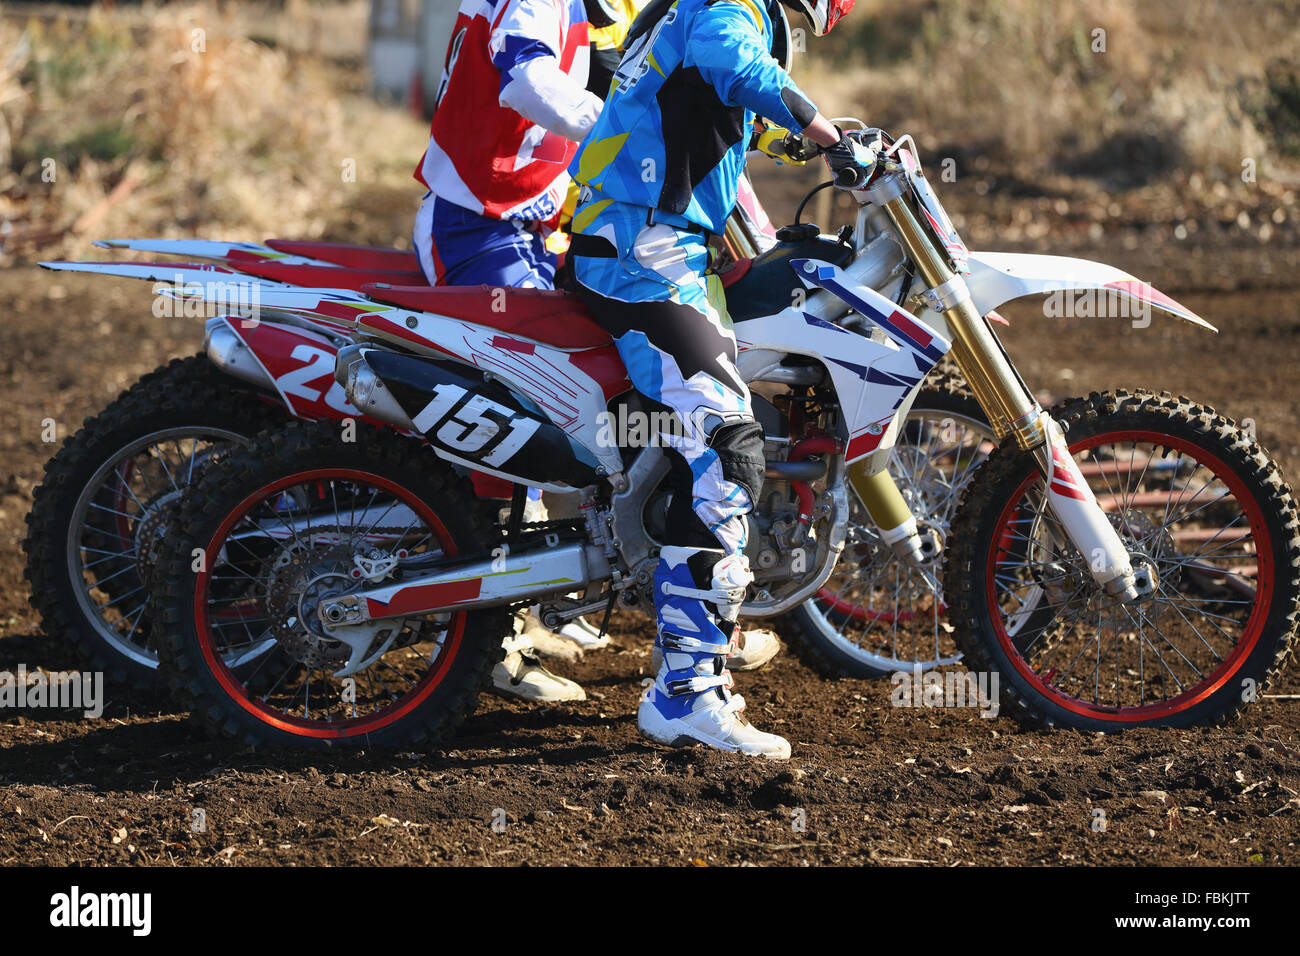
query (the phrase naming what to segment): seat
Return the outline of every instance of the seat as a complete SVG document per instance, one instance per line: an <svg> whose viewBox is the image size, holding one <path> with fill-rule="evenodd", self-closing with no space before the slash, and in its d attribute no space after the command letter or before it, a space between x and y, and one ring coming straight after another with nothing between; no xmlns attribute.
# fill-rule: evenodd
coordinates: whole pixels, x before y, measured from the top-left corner
<svg viewBox="0 0 1300 956"><path fill-rule="evenodd" d="M316 259L355 269L372 269L411 272L420 272L421 268L415 252L381 247L374 247L330 242L272 239L267 239L265 245L285 254Z"/></svg>
<svg viewBox="0 0 1300 956"><path fill-rule="evenodd" d="M404 308L455 318L496 329L523 338L570 350L597 348L611 345L611 336L595 322L578 295L561 291L482 286L391 286L383 284L365 284L360 291L379 301Z"/></svg>
<svg viewBox="0 0 1300 956"><path fill-rule="evenodd" d="M425 281L422 272L354 268L336 265L287 264L274 260L251 258L238 260L238 269L242 272L264 278L303 287L346 289L359 292L366 284L385 283L397 286L417 286Z"/></svg>

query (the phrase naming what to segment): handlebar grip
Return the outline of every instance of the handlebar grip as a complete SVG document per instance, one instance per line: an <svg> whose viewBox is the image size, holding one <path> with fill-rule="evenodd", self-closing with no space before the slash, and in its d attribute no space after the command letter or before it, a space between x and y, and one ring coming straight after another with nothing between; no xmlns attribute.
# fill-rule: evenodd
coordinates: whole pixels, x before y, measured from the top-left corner
<svg viewBox="0 0 1300 956"><path fill-rule="evenodd" d="M835 185L840 188L847 189L853 189L862 186L869 177L869 171L864 169L842 168L836 172Z"/></svg>

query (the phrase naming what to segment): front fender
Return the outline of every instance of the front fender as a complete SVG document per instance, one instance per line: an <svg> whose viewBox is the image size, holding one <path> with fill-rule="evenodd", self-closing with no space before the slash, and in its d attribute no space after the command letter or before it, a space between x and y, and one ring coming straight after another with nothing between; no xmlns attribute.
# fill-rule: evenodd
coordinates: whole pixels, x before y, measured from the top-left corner
<svg viewBox="0 0 1300 956"><path fill-rule="evenodd" d="M969 257L967 283L977 310L984 315L1007 302L1029 295L1081 290L1103 290L1119 299L1121 303L1135 304L1213 332L1218 330L1187 308L1148 284L1114 267L1084 259L1047 255L982 252L972 252ZM1105 314L1103 310L1094 310L1092 315Z"/></svg>

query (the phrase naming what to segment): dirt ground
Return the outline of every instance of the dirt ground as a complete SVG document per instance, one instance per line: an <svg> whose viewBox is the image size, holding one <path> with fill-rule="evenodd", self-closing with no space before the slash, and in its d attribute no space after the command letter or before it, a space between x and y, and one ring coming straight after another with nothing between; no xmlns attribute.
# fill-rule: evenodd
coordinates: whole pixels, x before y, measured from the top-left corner
<svg viewBox="0 0 1300 956"><path fill-rule="evenodd" d="M1300 700L1264 699L1227 729L1097 736L1021 731L1009 718L983 719L972 711L892 709L886 683L822 680L787 651L764 671L737 677L756 724L789 736L795 756L784 765L759 764L712 752L660 750L637 737L633 715L641 680L649 670L650 629L642 619L621 618L612 648L560 669L587 687L589 701L545 710L486 696L449 751L437 754L310 756L246 750L205 739L163 699L128 698L113 689L101 720L34 711L0 714L0 864L866 864L1295 864L1300 858ZM1056 396L1127 384L1185 392L1255 426L1294 482L1300 473L1300 306L1300 245L1151 248L1137 233L1116 244L1055 248L1112 262L1151 280L1222 328L1217 338L1160 319L1144 330L1113 320L1046 320L1034 306L1008 307L1005 339L1028 382ZM0 434L0 669L76 667L68 652L42 635L28 603L19 545L33 486L54 446L41 443L42 420L55 419L61 438L138 376L173 355L195 351L202 337L196 323L152 318L147 284L57 276L25 266L0 273L0 369L11 426ZM1275 694L1300 694L1300 673L1293 663ZM194 810L204 810L206 829L196 833Z"/></svg>

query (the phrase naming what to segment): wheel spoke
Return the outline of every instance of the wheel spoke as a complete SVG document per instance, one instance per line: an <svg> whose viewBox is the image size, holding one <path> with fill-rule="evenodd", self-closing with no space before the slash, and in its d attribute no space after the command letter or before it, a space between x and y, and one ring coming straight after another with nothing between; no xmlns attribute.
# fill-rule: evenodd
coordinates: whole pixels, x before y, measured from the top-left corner
<svg viewBox="0 0 1300 956"><path fill-rule="evenodd" d="M446 554L447 547L421 512L424 506L352 476L315 478L299 484L283 486L248 505L221 542L222 565L209 576L206 601L208 637L229 661L243 648L250 666L235 677L259 706L307 726L333 727L343 721L366 721L420 690L423 676L437 665L443 640L433 642L426 657L408 647L419 632L407 632L419 622L392 621L358 625L375 627L367 655L378 655L354 675L351 694L344 695L344 679L332 676L350 659L350 646L329 634L316 611L329 595L356 590L352 555L370 550L369 537L381 532L386 540L395 529L384 529L383 520L393 515L405 515L405 526L391 544L390 555L413 537L418 548L428 541ZM267 527L282 527L287 533L266 534Z"/></svg>
<svg viewBox="0 0 1300 956"><path fill-rule="evenodd" d="M1180 706L1237 654L1262 591L1257 581L1265 573L1254 520L1236 496L1233 473L1220 474L1214 460L1174 437L1162 441L1118 439L1094 432L1095 438L1070 436L1079 443L1072 452L1135 562L1151 569L1154 587L1130 605L1108 595L1095 582L1085 559L1073 548L1042 493L1042 479L1035 474L1027 478L1014 499L999 507L1004 518L990 530L986 574L997 600L999 626L1014 653L1028 662L1044 693L1114 713Z"/></svg>

